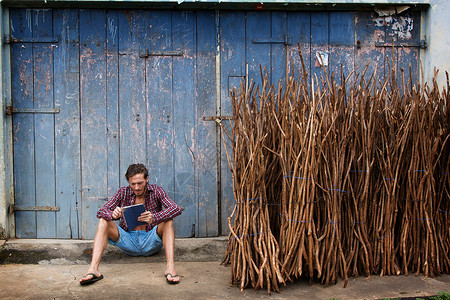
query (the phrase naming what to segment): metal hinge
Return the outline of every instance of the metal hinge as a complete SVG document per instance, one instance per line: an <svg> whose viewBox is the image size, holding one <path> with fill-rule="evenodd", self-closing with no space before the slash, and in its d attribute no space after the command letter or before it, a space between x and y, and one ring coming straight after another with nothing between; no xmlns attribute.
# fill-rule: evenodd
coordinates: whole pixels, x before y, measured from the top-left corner
<svg viewBox="0 0 450 300"><path fill-rule="evenodd" d="M9 213L11 214L17 211L59 211L61 207L57 206L20 206L10 205L9 208Z"/></svg>
<svg viewBox="0 0 450 300"><path fill-rule="evenodd" d="M377 47L388 47L386 48L393 47L413 47L417 48L426 49L427 47L427 45L426 40L420 40L419 43L413 43L413 44L402 42L397 41L393 43L381 42L376 42L375 45Z"/></svg>
<svg viewBox="0 0 450 300"><path fill-rule="evenodd" d="M203 121L214 121L219 124L223 121L221 120L231 120L234 118L231 116L203 116Z"/></svg>
<svg viewBox="0 0 450 300"><path fill-rule="evenodd" d="M139 50L139 57L142 58L147 58L151 56L183 56L183 51L167 51L163 50L157 51L149 51L149 49L144 49L146 50Z"/></svg>
<svg viewBox="0 0 450 300"><path fill-rule="evenodd" d="M16 38L12 36L9 34L5 34L3 39L5 44L16 43L59 43L59 39L58 38L50 37L39 37L35 38L31 37L23 38Z"/></svg>
<svg viewBox="0 0 450 300"><path fill-rule="evenodd" d="M60 109L56 108L14 108L11 106L7 106L7 111L5 112L9 115L20 113L29 113L40 114L38 113L47 114L56 114L60 113Z"/></svg>
<svg viewBox="0 0 450 300"><path fill-rule="evenodd" d="M255 44L279 44L292 45L292 37L286 35L281 39L266 39L252 40L252 43Z"/></svg>

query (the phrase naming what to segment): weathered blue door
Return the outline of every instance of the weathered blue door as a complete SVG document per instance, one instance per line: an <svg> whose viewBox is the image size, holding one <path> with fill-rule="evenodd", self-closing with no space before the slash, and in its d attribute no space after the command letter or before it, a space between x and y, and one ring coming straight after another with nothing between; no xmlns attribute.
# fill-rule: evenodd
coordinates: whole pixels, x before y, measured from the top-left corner
<svg viewBox="0 0 450 300"><path fill-rule="evenodd" d="M409 10L401 14L380 16L375 11L339 12L269 12L242 12L222 11L220 15L221 63L220 67L221 103L221 115L232 115L230 94L229 90L234 86L238 87L248 71L248 77L258 84L261 83L260 66L267 71L270 81L277 87L280 80L293 75L298 76L301 64L298 48L300 47L309 79L324 76L324 68L329 75L334 74L336 81L340 84L341 67L345 76L350 76L349 85L355 78L355 74L361 75L367 65L366 78L370 77L376 69L374 79L379 80L389 75L389 70L394 67L397 73L396 82L402 87L402 68L405 73L405 78L409 78L409 70L411 65L412 82L417 82L418 78L420 12ZM232 180L225 157L225 150L221 150L221 194L222 232L226 232L228 226L226 217L231 213L235 202L231 187ZM227 145L230 152L231 145Z"/></svg>
<svg viewBox="0 0 450 300"><path fill-rule="evenodd" d="M163 186L171 198L184 208L183 215L175 220L176 232L181 237L218 235L217 196L216 129L214 124L202 122L202 115L214 115L216 106L214 89L215 67L214 61L215 45L214 13L192 12L77 10L50 10L12 9L11 14L12 85L13 102L15 205L16 236L24 238L92 238L96 229L96 212L120 185L126 185L124 174L129 164L139 162L146 163L150 171L150 181Z"/></svg>
<svg viewBox="0 0 450 300"><path fill-rule="evenodd" d="M300 64L298 50L300 44L309 74L323 75L323 65L328 72L340 73L341 66L347 76L352 70L361 71L369 61L378 62L379 77L383 76L389 66L385 56L391 53L385 45L391 40L418 43L418 17L411 12L403 16L406 25L401 29L392 19L398 16L379 17L373 12L304 12L162 11L83 9L10 9L11 33L8 41L11 45L12 69L12 104L14 160L15 216L16 237L25 238L92 238L96 229L96 212L120 185L127 185L124 174L129 163L142 162L149 166L151 182L161 185L185 211L175 221L177 237L226 235L228 228L227 219L234 204L231 178L217 123L208 121L219 115L231 116L229 90L246 76L260 83L260 65L266 68L271 81L276 84L293 70L297 75ZM411 64L413 72L417 78L418 49L394 47L399 68Z"/></svg>

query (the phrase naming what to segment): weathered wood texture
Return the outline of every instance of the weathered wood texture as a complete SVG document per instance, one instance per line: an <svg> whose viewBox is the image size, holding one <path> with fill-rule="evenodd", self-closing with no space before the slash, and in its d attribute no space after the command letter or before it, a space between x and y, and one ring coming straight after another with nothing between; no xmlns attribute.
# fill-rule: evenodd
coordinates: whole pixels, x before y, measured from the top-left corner
<svg viewBox="0 0 450 300"><path fill-rule="evenodd" d="M129 164L139 162L147 164L150 171L150 181L163 186L171 197L184 208L183 215L175 221L177 237L218 236L217 166L216 133L215 123L203 122L202 116L216 114L215 85L215 19L214 12L124 11L92 9L52 10L12 9L11 14L11 34L15 40L12 45L13 103L15 108L60 108L59 114L14 114L15 201L18 206L59 206L60 212L40 212L16 211L16 236L36 238L93 238L97 223L96 212L120 185L126 185L124 173ZM165 55L166 51L181 50L182 56ZM145 51L157 51L159 55L145 56Z"/></svg>
<svg viewBox="0 0 450 300"><path fill-rule="evenodd" d="M227 219L234 205L231 178L217 123L203 120L204 116L231 116L230 89L239 85L243 78L252 78L256 82L261 82L260 69L266 69L271 83L285 82L286 74L299 73L300 61L295 45L300 44L305 60L305 68L309 74L324 74L316 56L319 51L328 55L327 71L340 72L341 66L347 75L354 69L363 69L367 61L375 59L384 71L386 48L376 47L374 36L394 36L399 40L418 43L419 14L409 11L401 15L409 22L414 19L414 26L401 31L394 21L397 16L379 18L371 12L171 11L82 9L10 9L11 28L12 92L14 108L59 108L58 114L13 114L15 204L19 206L59 206L60 212L40 212L18 211L16 215L16 237L92 238L96 227L95 211L121 186L127 184L123 174L130 163L143 162L150 168L150 181L162 186L175 201L184 208L183 214L174 221L179 237L219 235L228 233ZM410 61L413 73L417 78L418 50L414 48L396 49L397 64L408 70ZM361 49L355 48L355 39L361 39ZM230 122L224 119L223 123L230 129Z"/></svg>

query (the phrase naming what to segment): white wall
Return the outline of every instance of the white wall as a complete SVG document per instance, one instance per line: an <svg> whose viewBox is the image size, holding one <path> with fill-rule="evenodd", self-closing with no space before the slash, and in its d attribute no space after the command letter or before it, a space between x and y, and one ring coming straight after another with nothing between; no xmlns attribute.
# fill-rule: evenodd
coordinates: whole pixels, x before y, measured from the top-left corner
<svg viewBox="0 0 450 300"><path fill-rule="evenodd" d="M437 80L440 88L447 85L446 80L445 71L450 72L450 0L430 0L430 8L423 12L422 25L422 36L427 40L427 48L421 51L421 59L423 66L423 70L424 80L430 84L431 84L434 74L434 68L439 69L439 72Z"/></svg>

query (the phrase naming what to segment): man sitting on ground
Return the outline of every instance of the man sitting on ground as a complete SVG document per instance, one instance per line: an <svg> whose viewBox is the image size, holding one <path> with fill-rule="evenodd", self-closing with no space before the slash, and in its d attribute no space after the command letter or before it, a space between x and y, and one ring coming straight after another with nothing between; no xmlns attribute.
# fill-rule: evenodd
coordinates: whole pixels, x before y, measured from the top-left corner
<svg viewBox="0 0 450 300"><path fill-rule="evenodd" d="M179 283L179 277L176 272L174 262L174 252L175 236L173 224L173 218L181 214L181 208L167 196L166 192L159 186L148 183L148 170L143 164L133 164L128 167L125 176L130 186L121 187L116 193L97 213L99 220L97 231L95 236L91 263L86 275L80 281L81 286L101 280L103 276L99 271L99 266L102 255L108 243L119 247L122 252L134 256L147 256L157 253L164 246L167 263L165 273L167 282L173 284ZM140 225L134 228L128 228L125 222L122 218L118 227L114 221L122 217L122 207L143 203L146 211L139 216L138 221L148 223L144 225Z"/></svg>

